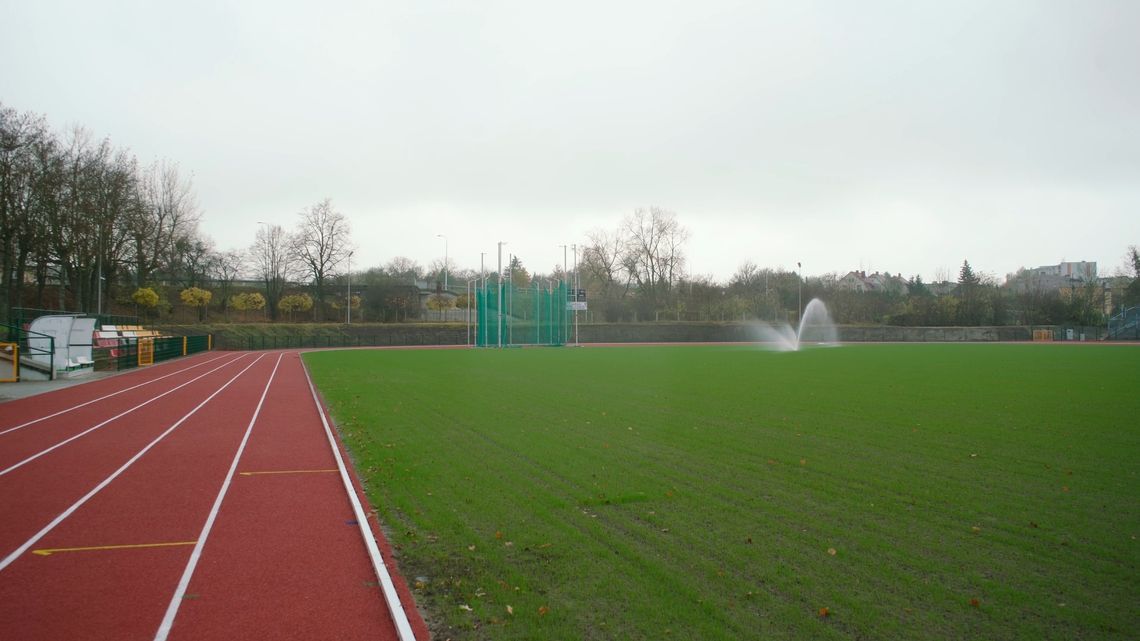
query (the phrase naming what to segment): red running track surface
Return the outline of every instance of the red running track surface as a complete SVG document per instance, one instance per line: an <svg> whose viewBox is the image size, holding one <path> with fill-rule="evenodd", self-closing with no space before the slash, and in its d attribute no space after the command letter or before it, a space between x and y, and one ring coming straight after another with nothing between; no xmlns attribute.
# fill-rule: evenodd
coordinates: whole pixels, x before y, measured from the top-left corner
<svg viewBox="0 0 1140 641"><path fill-rule="evenodd" d="M349 479L352 494L364 498L350 468L343 477L325 424L297 352L206 354L38 396L0 404L0 639L399 639L397 618L391 614L362 532L379 540L387 572L402 605L404 633L425 641L429 636L404 581L397 574L372 512L361 529L344 480Z"/></svg>

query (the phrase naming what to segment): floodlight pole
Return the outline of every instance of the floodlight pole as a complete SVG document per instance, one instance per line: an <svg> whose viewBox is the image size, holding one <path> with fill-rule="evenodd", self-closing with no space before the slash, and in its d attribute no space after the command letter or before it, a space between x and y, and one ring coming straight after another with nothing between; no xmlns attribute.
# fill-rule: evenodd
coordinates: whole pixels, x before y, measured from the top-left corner
<svg viewBox="0 0 1140 641"><path fill-rule="evenodd" d="M441 234L437 234L436 236L444 239L445 243L445 259L443 273L444 271L444 291L447 291L448 287L448 240L446 235Z"/></svg>
<svg viewBox="0 0 1140 641"><path fill-rule="evenodd" d="M564 256L562 266L562 282L566 283L567 265L567 251L568 245L563 244L559 246L564 249ZM565 322L562 322L561 338L563 343L568 342L568 329ZM563 315L563 319L565 319L564 310L560 310ZM566 301L562 301L564 306Z"/></svg>
<svg viewBox="0 0 1140 641"><path fill-rule="evenodd" d="M573 282L575 303L577 303L577 290L579 286L578 279L578 269L577 246L575 243L573 246L574 262ZM578 317L578 313L577 305L575 305L574 314L574 321L575 345L579 345Z"/></svg>
<svg viewBox="0 0 1140 641"><path fill-rule="evenodd" d="M471 346L472 333L471 332L471 304L472 292L471 288L472 282L469 278L466 284L466 308L467 312L466 317L467 340L466 345Z"/></svg>
<svg viewBox="0 0 1140 641"><path fill-rule="evenodd" d="M487 343L487 332L486 327L487 319L485 318L486 304L487 306L486 297L487 290L486 287L486 279L485 274L484 259L486 252L480 252L480 278L482 282L482 293L484 317L477 328L477 330L482 332L483 346L486 347Z"/></svg>
<svg viewBox="0 0 1140 641"><path fill-rule="evenodd" d="M502 333L503 327L502 302L503 292L502 269L502 246L507 243L499 240L498 245L497 264L498 268L497 275L497 325L498 339L497 346L502 349Z"/></svg>
<svg viewBox="0 0 1140 641"><path fill-rule="evenodd" d="M506 342L510 343L514 342L514 257L510 254L506 254Z"/></svg>
<svg viewBox="0 0 1140 641"><path fill-rule="evenodd" d="M346 288L346 324L351 324L351 258L355 251L350 251L347 257L346 279L347 283Z"/></svg>

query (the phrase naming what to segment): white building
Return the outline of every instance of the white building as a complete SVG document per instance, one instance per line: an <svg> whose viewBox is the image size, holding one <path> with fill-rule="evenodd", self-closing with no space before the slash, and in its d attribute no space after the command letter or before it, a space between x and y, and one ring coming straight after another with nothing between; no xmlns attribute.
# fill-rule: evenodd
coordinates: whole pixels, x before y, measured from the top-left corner
<svg viewBox="0 0 1140 641"><path fill-rule="evenodd" d="M1035 291L1055 291L1071 287L1075 284L1081 284L1097 281L1097 263L1088 261L1068 262L1063 261L1055 265L1049 265L1032 268L1023 268L1016 273L1007 276L1007 285L1013 288L1016 292Z"/></svg>

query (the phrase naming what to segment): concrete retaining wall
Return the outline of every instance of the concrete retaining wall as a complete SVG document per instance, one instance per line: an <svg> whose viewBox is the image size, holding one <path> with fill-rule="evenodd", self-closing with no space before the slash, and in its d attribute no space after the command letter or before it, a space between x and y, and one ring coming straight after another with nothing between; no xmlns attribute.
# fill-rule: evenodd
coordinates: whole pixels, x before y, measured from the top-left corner
<svg viewBox="0 0 1140 641"><path fill-rule="evenodd" d="M250 335L248 327L243 330L245 335L228 336L223 328L215 328L215 347L221 349L258 349L363 346L463 345L467 343L468 332L464 324L386 324L342 326L329 326L303 334L283 324L267 325L263 334ZM758 340L755 325L746 323L686 322L676 323L657 322L648 323L583 324L579 326L579 338L581 343L627 343L650 342L678 343L693 342L746 342ZM962 342L1031 341L1033 329L1054 329L1050 327L1007 326L995 327L926 327L842 326L837 329L842 342ZM1103 335L1093 332L1098 328L1088 328L1087 340L1097 340Z"/></svg>

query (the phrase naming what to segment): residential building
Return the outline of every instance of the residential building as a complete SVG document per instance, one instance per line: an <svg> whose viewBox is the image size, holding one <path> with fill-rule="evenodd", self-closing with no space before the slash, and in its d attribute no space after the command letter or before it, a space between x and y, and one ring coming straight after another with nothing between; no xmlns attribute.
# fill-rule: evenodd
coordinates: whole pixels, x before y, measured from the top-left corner
<svg viewBox="0 0 1140 641"><path fill-rule="evenodd" d="M1023 293L1029 291L1058 291L1071 288L1075 285L1097 281L1097 263L1088 261L1072 262L1063 261L1055 265L1049 265L1031 268L1024 268L1013 274L1007 275L1006 285L1018 293Z"/></svg>
<svg viewBox="0 0 1140 641"><path fill-rule="evenodd" d="M901 274L896 275L876 272L870 275L863 271L852 271L836 281L836 286L839 290L861 292L877 292L898 294L903 295L907 294L909 289L906 281Z"/></svg>

